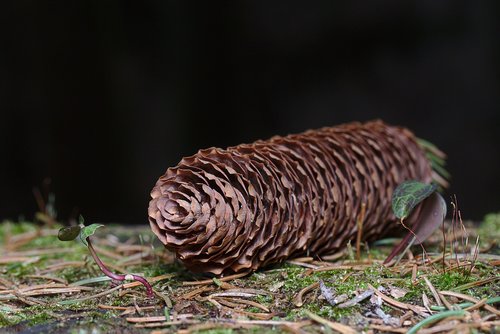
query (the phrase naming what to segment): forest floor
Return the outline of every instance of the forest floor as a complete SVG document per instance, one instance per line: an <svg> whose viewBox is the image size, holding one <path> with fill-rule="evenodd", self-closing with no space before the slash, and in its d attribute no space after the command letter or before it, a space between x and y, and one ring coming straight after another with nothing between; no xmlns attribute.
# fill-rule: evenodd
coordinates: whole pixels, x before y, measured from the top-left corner
<svg viewBox="0 0 500 334"><path fill-rule="evenodd" d="M436 231L425 244L425 257L420 246L413 246L397 264L386 266L381 264L398 239L386 239L360 247L346 245L344 251L317 259L306 257L296 259L246 275L235 275L216 278L192 274L156 241L148 226L134 227L107 226L93 236L93 244L105 263L116 272L142 274L152 283L156 296L148 299L144 287L134 282L114 284L102 274L81 242L60 242L57 237L59 225L6 221L0 224L0 333L281 333L337 333L416 333L468 332L491 333L500 328L499 312L500 290L499 256L500 214L490 214L478 227L468 223L466 229L445 225L445 239L442 231Z"/></svg>

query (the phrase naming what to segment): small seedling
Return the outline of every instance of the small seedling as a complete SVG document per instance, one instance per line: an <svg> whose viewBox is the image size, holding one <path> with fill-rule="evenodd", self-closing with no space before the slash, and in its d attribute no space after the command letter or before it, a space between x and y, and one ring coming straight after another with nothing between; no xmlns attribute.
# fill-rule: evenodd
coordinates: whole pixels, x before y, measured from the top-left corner
<svg viewBox="0 0 500 334"><path fill-rule="evenodd" d="M387 263L399 254L400 258L416 241L420 244L428 238L443 222L446 215L446 203L440 194L436 192L437 186L433 184L427 184L414 180L402 182L395 190L392 197L392 209L395 216L400 219L400 223L408 230L408 233L403 239L392 251L384 262ZM408 220L410 227L404 222Z"/></svg>
<svg viewBox="0 0 500 334"><path fill-rule="evenodd" d="M86 226L84 224L84 220L82 216L79 217L79 225L75 226L65 227L60 229L58 235L59 240L64 241L70 241L74 240L78 237L88 248L92 257L104 274L115 281L120 281L131 280L140 282L146 288L148 297L153 297L153 290L149 282L144 277L133 274L117 274L110 271L98 256L91 242L90 238L98 228L105 226L101 224L93 224Z"/></svg>

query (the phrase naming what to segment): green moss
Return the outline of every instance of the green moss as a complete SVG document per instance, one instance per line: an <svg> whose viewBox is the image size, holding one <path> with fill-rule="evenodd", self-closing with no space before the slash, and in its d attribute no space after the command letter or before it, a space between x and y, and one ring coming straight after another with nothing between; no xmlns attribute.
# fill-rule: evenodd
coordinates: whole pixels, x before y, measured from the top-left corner
<svg viewBox="0 0 500 334"><path fill-rule="evenodd" d="M457 287L464 284L468 283L474 280L474 278L468 275L464 275L462 272L454 271L443 273L433 275L429 275L429 279L434 286L438 290L452 290Z"/></svg>
<svg viewBox="0 0 500 334"><path fill-rule="evenodd" d="M1 312L0 313L0 327L3 327L13 325L12 321L5 315Z"/></svg>
<svg viewBox="0 0 500 334"><path fill-rule="evenodd" d="M269 295L259 295L255 297L255 301L266 306L273 302L273 297Z"/></svg>
<svg viewBox="0 0 500 334"><path fill-rule="evenodd" d="M302 273L304 273L304 269L300 267L290 266L286 268L286 274L285 283L282 287L284 291L295 291L299 290L316 282L317 278L313 275L306 276Z"/></svg>
<svg viewBox="0 0 500 334"><path fill-rule="evenodd" d="M202 334L232 334L234 333L233 329L227 328L215 328L213 329L196 331L193 333Z"/></svg>
<svg viewBox="0 0 500 334"><path fill-rule="evenodd" d="M33 313L32 316L27 319L28 324L31 326L42 324L52 319L53 315L46 311L38 311L40 312Z"/></svg>

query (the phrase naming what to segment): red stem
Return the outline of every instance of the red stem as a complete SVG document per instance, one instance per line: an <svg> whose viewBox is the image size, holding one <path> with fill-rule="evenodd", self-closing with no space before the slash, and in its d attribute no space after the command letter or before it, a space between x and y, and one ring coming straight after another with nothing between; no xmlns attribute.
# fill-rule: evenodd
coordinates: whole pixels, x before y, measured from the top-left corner
<svg viewBox="0 0 500 334"><path fill-rule="evenodd" d="M149 282L143 277L138 275L128 274L118 274L114 273L107 268L98 256L95 250L92 245L89 237L86 238L89 250L93 258L103 273L107 276L114 280L121 281L125 281L126 279L131 277L132 279L141 283L144 285L147 291L148 297L153 297L154 295L153 290Z"/></svg>

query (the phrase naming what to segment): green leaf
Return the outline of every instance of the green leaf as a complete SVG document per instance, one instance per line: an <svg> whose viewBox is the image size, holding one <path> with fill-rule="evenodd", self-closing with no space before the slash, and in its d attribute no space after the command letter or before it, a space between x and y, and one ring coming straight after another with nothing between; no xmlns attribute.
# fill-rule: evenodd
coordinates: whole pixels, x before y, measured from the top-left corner
<svg viewBox="0 0 500 334"><path fill-rule="evenodd" d="M91 224L91 225L83 227L79 235L82 242L87 246L88 246L87 240L86 239L94 234L97 229L104 226L105 225L99 224Z"/></svg>
<svg viewBox="0 0 500 334"><path fill-rule="evenodd" d="M68 226L70 227L65 227L60 229L58 233L58 239L62 241L71 241L76 239L80 233L82 227L78 226Z"/></svg>
<svg viewBox="0 0 500 334"><path fill-rule="evenodd" d="M427 184L414 180L402 182L394 191L392 198L392 209L394 214L397 218L404 219L408 217L415 206L430 195L437 189L437 185L433 184Z"/></svg>

